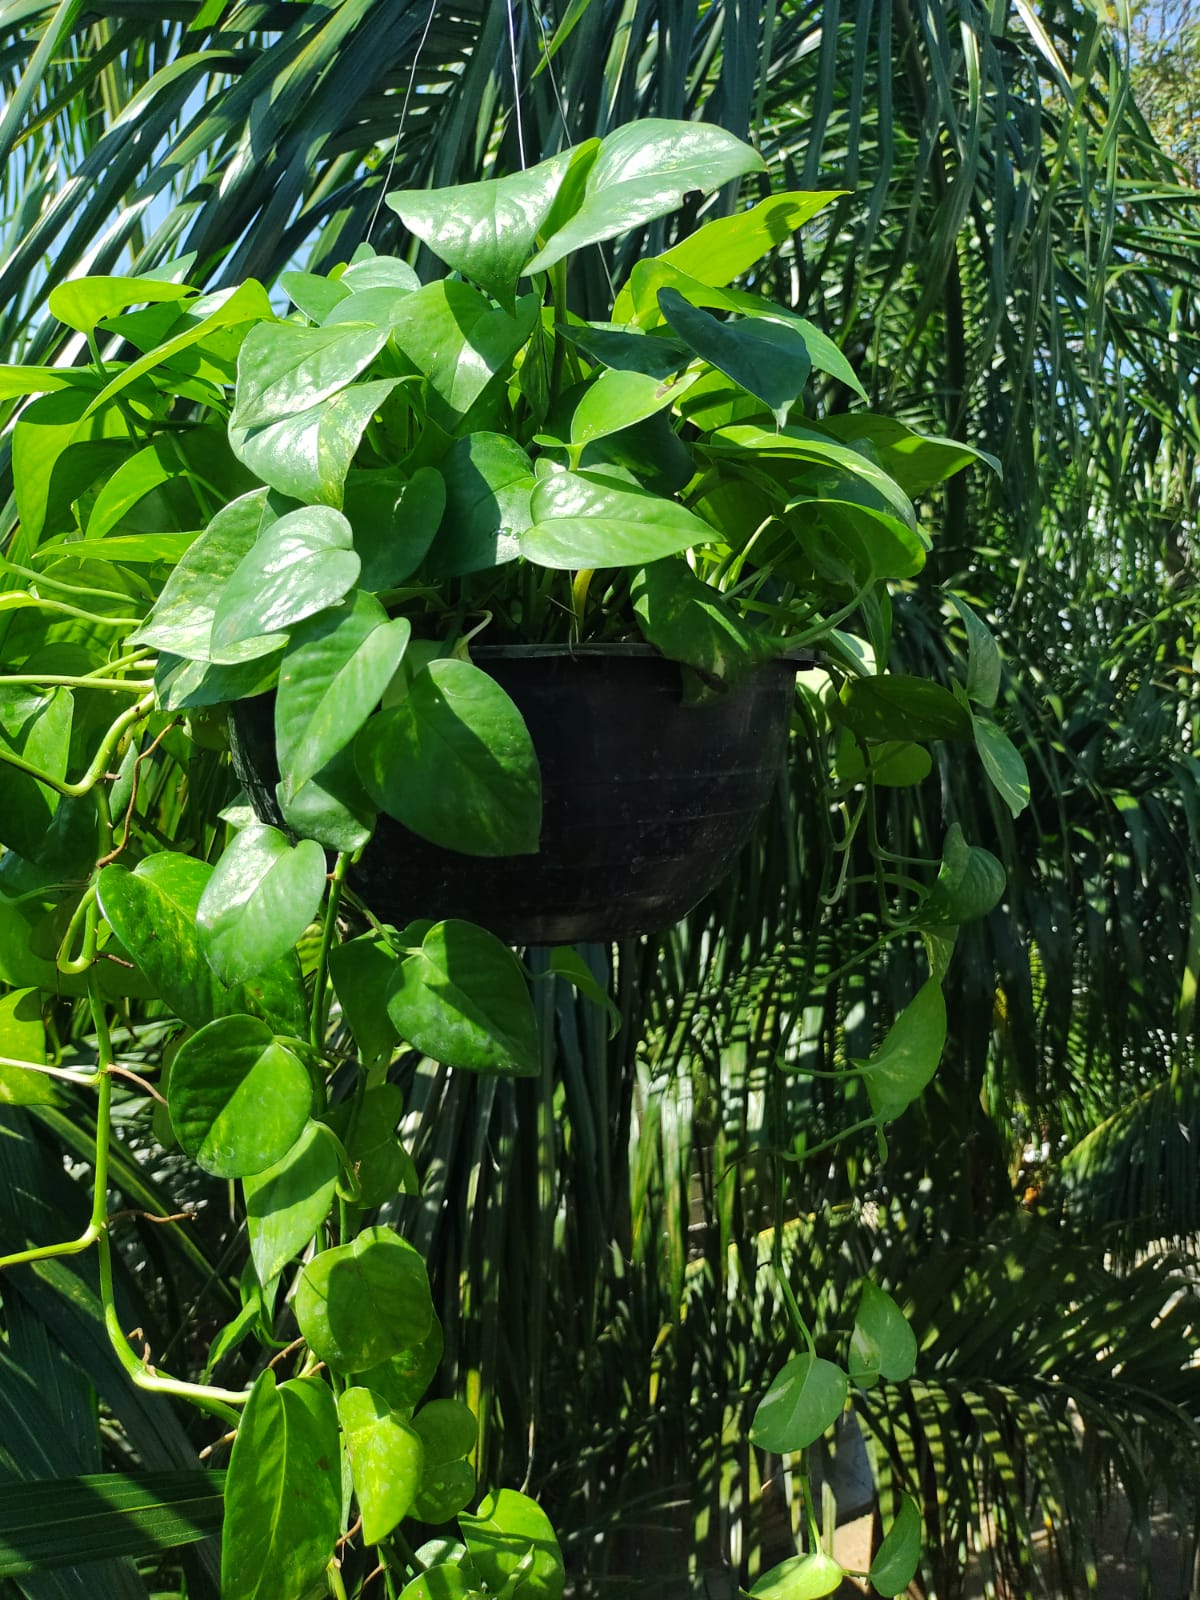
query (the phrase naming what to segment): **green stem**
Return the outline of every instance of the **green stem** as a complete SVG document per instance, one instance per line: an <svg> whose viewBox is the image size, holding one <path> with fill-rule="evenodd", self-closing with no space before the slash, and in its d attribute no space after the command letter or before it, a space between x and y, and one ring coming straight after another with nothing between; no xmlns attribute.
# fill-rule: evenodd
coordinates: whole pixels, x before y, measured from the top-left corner
<svg viewBox="0 0 1200 1600"><path fill-rule="evenodd" d="M332 1558L329 1563L327 1569L330 1592L337 1600L348 1600L347 1593L336 1558Z"/></svg>
<svg viewBox="0 0 1200 1600"><path fill-rule="evenodd" d="M63 687L75 689L95 689L118 692L122 691L143 695L154 688L152 682L134 682L124 679L58 675L38 675L4 674L3 681L5 686L42 687L48 688Z"/></svg>
<svg viewBox="0 0 1200 1600"><path fill-rule="evenodd" d="M322 929L322 936L311 1007L310 1041L315 1051L323 1050L327 1021L327 998L329 954L336 934L337 915L344 881L353 853L343 852L338 855L331 878Z"/></svg>
<svg viewBox="0 0 1200 1600"><path fill-rule="evenodd" d="M812 1495L808 1463L808 1448L801 1451L800 1470L800 1481L807 1534L807 1545L809 1553L816 1553L820 1548L820 1534Z"/></svg>
<svg viewBox="0 0 1200 1600"><path fill-rule="evenodd" d="M84 777L74 784L61 780L8 751L0 748L0 761L25 773L61 795L78 797L92 790L107 770L114 750L127 730L151 712L154 702L153 694L146 696L120 715L109 729Z"/></svg>
<svg viewBox="0 0 1200 1600"><path fill-rule="evenodd" d="M22 596L27 606L68 616L88 623L94 626L103 626L129 630L140 626L143 619L137 618L103 616L65 603L44 598L40 596ZM127 595L112 598L128 599Z"/></svg>
<svg viewBox="0 0 1200 1600"><path fill-rule="evenodd" d="M783 1151L779 1152L781 1159L795 1163L801 1163L820 1153L835 1146L868 1128L875 1126L874 1116L863 1119L851 1125L837 1134L815 1145L808 1147L801 1153Z"/></svg>

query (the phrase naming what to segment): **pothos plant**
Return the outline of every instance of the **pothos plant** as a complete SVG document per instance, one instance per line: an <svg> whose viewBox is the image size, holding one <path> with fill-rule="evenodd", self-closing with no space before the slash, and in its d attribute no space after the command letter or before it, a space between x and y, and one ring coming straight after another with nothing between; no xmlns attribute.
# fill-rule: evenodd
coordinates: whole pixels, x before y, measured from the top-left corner
<svg viewBox="0 0 1200 1600"><path fill-rule="evenodd" d="M70 1080L98 1097L92 1219L76 1240L32 1242L3 1265L94 1249L110 1338L135 1384L191 1402L234 1431L226 1485L223 1594L293 1600L323 1586L340 1595L347 1556L367 1545L390 1595L557 1597L565 1580L552 1527L532 1499L498 1485L473 1515L475 1419L462 1402L424 1399L442 1348L424 1260L377 1209L419 1180L398 1133L403 1100L388 1071L405 1049L463 1071L535 1075L547 1057L522 959L481 927L455 920L389 925L372 912L368 878L349 878L382 811L434 843L480 858L537 851L541 804L538 761L517 707L471 656L470 642L591 644L639 639L680 664L694 697L716 696L759 662L804 648L822 656L798 703L802 732L836 756L829 791L857 826L881 786L921 782L936 739L973 740L1006 801L1021 805L1021 762L992 719L1000 663L983 623L962 607L971 652L968 682L950 687L891 672L891 590L919 574L929 541L912 499L977 458L964 444L924 436L857 405L816 415L815 387L866 400L840 349L794 312L732 285L831 200L831 194L775 194L637 263L601 322L571 310L570 258L763 168L755 151L715 127L647 121L578 146L511 178L388 198L409 231L448 272L423 283L407 261L365 251L327 276L283 274L290 310L256 282L204 295L171 278L86 278L57 286L50 307L88 352L76 365L0 370L0 393L25 402L11 427L16 516L3 565L0 730L0 1099L36 1105L48 1081ZM215 1338L202 1381L168 1378L132 1349L113 1302L107 1168L114 1093L153 1096L155 1127L213 1177L236 1183L249 1241L241 1314ZM947 1028L939 983L955 924L993 904L1004 884L995 861L951 830L933 889L877 853L881 888L898 883L916 902L891 919L926 930L932 973L870 1061L856 1064L877 1130L906 1107L934 1072ZM751 1438L769 1452L802 1452L838 1418L852 1383L904 1377L915 1354L903 1316L881 1291L866 1285L846 1366L821 1358L784 1280L799 1349L761 1402ZM272 693L278 782L270 815L254 816L228 776L228 709ZM758 1581L758 1594L831 1593L842 1571L817 1545L810 1504L808 1552ZM870 1573L880 1594L905 1588L918 1561L919 1517L904 1505ZM113 1050L113 1018L137 1009L165 1045L133 1068ZM94 1063L82 1068L44 1024L67 1001L86 1007ZM600 1004L605 998L576 952L555 951L550 970ZM459 1533L414 1548L409 1529L457 1519ZM248 1388L212 1382L240 1347Z"/></svg>

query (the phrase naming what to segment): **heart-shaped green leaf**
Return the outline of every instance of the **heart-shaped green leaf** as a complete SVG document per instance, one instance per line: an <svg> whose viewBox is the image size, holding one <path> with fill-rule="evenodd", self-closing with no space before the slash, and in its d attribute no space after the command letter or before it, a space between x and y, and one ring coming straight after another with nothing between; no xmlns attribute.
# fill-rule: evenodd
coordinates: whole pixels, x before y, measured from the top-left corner
<svg viewBox="0 0 1200 1600"><path fill-rule="evenodd" d="M497 308L466 283L451 279L437 281L408 296L399 304L392 328L393 341L428 381L427 403L431 420L448 432L454 432L490 388L495 392L511 372L513 357L527 341L540 315L540 297L531 294L518 299L514 315Z"/></svg>
<svg viewBox="0 0 1200 1600"><path fill-rule="evenodd" d="M376 822L376 811L360 781L354 759L353 745L348 745L290 796L281 783L276 787L276 799L288 827L299 837L315 840L328 849L344 852L358 851L370 838Z"/></svg>
<svg viewBox="0 0 1200 1600"><path fill-rule="evenodd" d="M560 1600L565 1586L565 1571L559 1543L550 1519L536 1501L516 1491L503 1488L486 1496L474 1515L460 1514L459 1524L472 1559L491 1593L505 1592L529 1600Z"/></svg>
<svg viewBox="0 0 1200 1600"><path fill-rule="evenodd" d="M290 1380L276 1387L275 1373L268 1368L258 1378L235 1437L225 1484L225 1518L222 1532L221 1593L223 1600L292 1600L311 1593L332 1557L341 1526L341 1478L336 1406L329 1385L317 1377Z"/></svg>
<svg viewBox="0 0 1200 1600"><path fill-rule="evenodd" d="M749 1437L756 1446L782 1454L798 1451L815 1442L840 1416L848 1395L848 1381L845 1373L833 1363L806 1352L787 1362L773 1381L756 1410Z"/></svg>
<svg viewBox="0 0 1200 1600"><path fill-rule="evenodd" d="M958 596L950 595L950 599L963 621L968 643L968 663L966 691L969 700L975 704L987 708L993 707L997 700L1001 683L1002 665L999 651L991 631L971 607Z"/></svg>
<svg viewBox="0 0 1200 1600"><path fill-rule="evenodd" d="M703 359L770 408L782 428L792 405L800 397L811 371L811 360L804 336L786 323L763 316L747 317L726 323L690 303L674 289L665 288L659 292L659 306L673 330Z"/></svg>
<svg viewBox="0 0 1200 1600"><path fill-rule="evenodd" d="M710 193L746 173L764 168L761 157L750 147L714 124L643 118L610 132L603 140L588 169L582 200L568 221L552 233L541 251L527 265L526 272L542 272L578 248L623 234L675 211L689 192Z"/></svg>
<svg viewBox="0 0 1200 1600"><path fill-rule="evenodd" d="M393 192L385 198L410 231L418 236L447 266L469 278L511 311L515 288L572 166L589 167L599 147L599 140L590 140L525 170L496 179L429 190Z"/></svg>
<svg viewBox="0 0 1200 1600"><path fill-rule="evenodd" d="M718 592L695 575L685 560L669 558L646 567L632 576L630 594L638 624L645 638L669 658L685 663L710 680L730 680L761 654L756 639L732 607L725 603Z"/></svg>
<svg viewBox="0 0 1200 1600"><path fill-rule="evenodd" d="M937 881L921 909L922 924L961 924L985 915L999 902L1006 886L1006 875L999 861L983 847L968 845L959 823L953 823L948 831Z"/></svg>
<svg viewBox="0 0 1200 1600"><path fill-rule="evenodd" d="M345 324L312 329L293 322L276 322L253 327L240 349L234 411L230 419L230 431L237 432L260 427L307 412L346 388L367 368L387 343L389 328Z"/></svg>
<svg viewBox="0 0 1200 1600"><path fill-rule="evenodd" d="M47 301L51 315L78 332L91 333L99 322L131 305L179 301L192 297L196 292L189 285L134 277L92 276L61 282L51 290Z"/></svg>
<svg viewBox="0 0 1200 1600"><path fill-rule="evenodd" d="M260 489L240 497L221 510L200 536L188 547L171 573L146 621L131 637L131 643L146 644L184 658L208 661L213 618L218 599L241 561L249 554L264 526L275 518L267 503L268 490Z"/></svg>
<svg viewBox="0 0 1200 1600"><path fill-rule="evenodd" d="M1029 803L1031 793L1028 772L1023 758L1010 738L989 718L977 715L972 718L975 744L985 771L1014 818L1020 815Z"/></svg>
<svg viewBox="0 0 1200 1600"><path fill-rule="evenodd" d="M933 739L967 737L971 730L971 716L949 692L930 680L901 673L850 679L843 691L839 703L831 707L840 720L860 737L870 740L922 742Z"/></svg>
<svg viewBox="0 0 1200 1600"><path fill-rule="evenodd" d="M413 1416L413 1426L423 1440L426 1467L432 1468L465 1458L474 1450L478 1436L478 1426L474 1413L463 1402L454 1400L432 1400L425 1405Z"/></svg>
<svg viewBox="0 0 1200 1600"><path fill-rule="evenodd" d="M902 1381L912 1375L917 1355L916 1339L905 1317L893 1299L869 1280L865 1280L851 1339L849 1374L851 1382L862 1387L870 1387L880 1378L889 1381Z"/></svg>
<svg viewBox="0 0 1200 1600"><path fill-rule="evenodd" d="M935 1073L945 1044L947 1021L945 1001L938 980L929 978L893 1024L880 1047L867 1063L854 1062L861 1068L874 1116L881 1123L897 1118L920 1094Z"/></svg>
<svg viewBox="0 0 1200 1600"><path fill-rule="evenodd" d="M486 570L517 558L519 551L519 535L530 525L530 499L534 485L533 465L520 445L505 435L477 431L456 442L442 459L441 470L446 486L445 516L426 565L431 576L448 577Z"/></svg>
<svg viewBox="0 0 1200 1600"><path fill-rule="evenodd" d="M312 1084L304 1064L259 1019L237 1014L211 1022L185 1041L173 1060L167 1096L173 1128L182 1148L207 1171L219 1177L234 1178L260 1174L287 1155L305 1128L312 1102Z"/></svg>
<svg viewBox="0 0 1200 1600"><path fill-rule="evenodd" d="M378 807L430 841L467 854L488 856L530 853L538 848L541 819L541 776L530 736L514 703L493 679L469 662L437 658L415 674L407 695L397 704L374 716L361 731L356 744L356 765L368 793Z"/></svg>
<svg viewBox="0 0 1200 1600"><path fill-rule="evenodd" d="M251 1255L260 1284L268 1284L307 1247L325 1219L333 1200L340 1165L335 1144L319 1123L309 1123L296 1142L281 1159L258 1174L244 1176L247 1224Z"/></svg>
<svg viewBox="0 0 1200 1600"><path fill-rule="evenodd" d="M475 1493L475 1474L469 1461L457 1460L433 1468L427 1465L420 1492L413 1508L414 1514L420 1521L433 1525L448 1521L463 1509Z"/></svg>
<svg viewBox="0 0 1200 1600"><path fill-rule="evenodd" d="M369 934L334 945L329 954L329 973L346 1023L349 1027L363 1063L368 1068L388 1060L398 1037L386 1013L387 996L397 967L397 957L381 935Z"/></svg>
<svg viewBox="0 0 1200 1600"><path fill-rule="evenodd" d="M411 635L411 624L403 617L389 622L385 610L374 597L358 591L346 602L295 627L281 665L275 709L276 748L285 791L291 797L345 747L367 720L396 671Z"/></svg>
<svg viewBox="0 0 1200 1600"><path fill-rule="evenodd" d="M0 686L0 757L5 752L34 766L60 782L66 778L73 720L72 692L64 688L40 692L18 686ZM48 832L60 803L59 792L0 760L0 841L27 859L36 860L45 846Z"/></svg>
<svg viewBox="0 0 1200 1600"><path fill-rule="evenodd" d="M797 191L774 194L750 208L727 217L718 217L701 226L657 259L712 286L726 285L737 279L766 254L788 243L795 231L845 192L829 190L813 192Z"/></svg>
<svg viewBox="0 0 1200 1600"><path fill-rule="evenodd" d="M353 1242L323 1251L304 1267L297 1284L294 1306L301 1333L318 1357L339 1373L357 1373L376 1366L403 1349L417 1345L427 1336L434 1315L425 1263L413 1246L384 1226L364 1230Z"/></svg>
<svg viewBox="0 0 1200 1600"><path fill-rule="evenodd" d="M51 1077L16 1064L22 1062L44 1064L46 1060L46 1033L40 992L33 988L23 988L0 996L0 1056L6 1058L0 1065L0 1105L56 1104L60 1097Z"/></svg>
<svg viewBox="0 0 1200 1600"><path fill-rule="evenodd" d="M748 1592L758 1600L819 1600L825 1596L833 1594L840 1588L845 1572L839 1563L820 1550L808 1554L789 1558L761 1576Z"/></svg>
<svg viewBox="0 0 1200 1600"><path fill-rule="evenodd" d="M235 454L263 481L279 491L305 503L342 507L345 478L368 424L400 380L389 378L350 386L308 410L253 428L230 428L229 439Z"/></svg>
<svg viewBox="0 0 1200 1600"><path fill-rule="evenodd" d="M896 1517L874 1558L868 1576L877 1593L886 1597L899 1596L907 1591L916 1573L920 1559L921 1537L921 1521L919 1508L912 1497L906 1496Z"/></svg>
<svg viewBox="0 0 1200 1600"><path fill-rule="evenodd" d="M400 1352L381 1365L365 1370L359 1375L361 1383L382 1397L393 1410L407 1414L418 1404L440 1366L444 1342L440 1324L435 1316L431 1322L429 1332L420 1343Z"/></svg>
<svg viewBox="0 0 1200 1600"><path fill-rule="evenodd" d="M374 592L397 586L417 570L426 556L441 523L446 502L446 488L440 473L432 467L419 467L408 480L397 473L377 470L352 471L346 481L343 510L353 528L354 549L361 559L360 587Z"/></svg>
<svg viewBox="0 0 1200 1600"><path fill-rule="evenodd" d="M362 1522L363 1541L370 1546L386 1536L409 1512L419 1491L424 1470L424 1447L419 1433L393 1412L384 1400L366 1387L350 1387L341 1392L337 1404Z"/></svg>
<svg viewBox="0 0 1200 1600"><path fill-rule="evenodd" d="M571 420L571 443L583 445L619 432L668 408L690 385L691 379L678 377L656 378L635 370L609 369L600 373L584 391L575 407Z"/></svg>
<svg viewBox="0 0 1200 1600"><path fill-rule="evenodd" d="M97 882L103 914L122 944L173 1012L191 1026L198 1027L237 1008L236 999L204 960L195 918L199 900L213 872L209 864L176 852L165 851L145 858L133 873L116 863L104 867Z"/></svg>
<svg viewBox="0 0 1200 1600"><path fill-rule="evenodd" d="M425 935L420 950L401 962L388 1003L388 1013L399 1034L432 1059L470 1070L531 1077L540 1071L540 1053L535 1014L522 969L514 954L495 937L472 923L451 920L436 924Z"/></svg>
<svg viewBox="0 0 1200 1600"><path fill-rule="evenodd" d="M641 566L694 546L714 543L717 536L707 523L675 501L615 481L600 472L556 472L538 482L531 503L533 524L520 538L521 555L538 565L573 570L615 566Z"/></svg>
<svg viewBox="0 0 1200 1600"><path fill-rule="evenodd" d="M251 641L258 645L251 653L260 654L276 646L282 629L342 600L358 579L360 563L352 548L351 526L338 511L318 505L290 512L268 526L229 577L213 613L210 653L213 660L236 660L244 656Z"/></svg>
<svg viewBox="0 0 1200 1600"><path fill-rule="evenodd" d="M395 1084L383 1083L368 1089L360 1101L345 1103L333 1109L326 1118L342 1142L349 1160L354 1191L347 1185L344 1192L360 1208L371 1209L403 1192L418 1193L419 1182L412 1158L397 1137L397 1126L403 1111L403 1094ZM385 1010L382 1016L387 1027Z"/></svg>
<svg viewBox="0 0 1200 1600"><path fill-rule="evenodd" d="M449 1562L431 1566L409 1582L401 1592L400 1600L486 1600L485 1594L473 1581L470 1575L458 1563ZM452 1509L442 1517L431 1517L431 1522L445 1521L454 1514Z"/></svg>
<svg viewBox="0 0 1200 1600"><path fill-rule="evenodd" d="M293 946L317 913L325 888L325 854L319 845L309 839L292 846L278 830L256 822L241 830L226 848L202 894L196 913L202 950L212 969L229 985L261 973Z"/></svg>

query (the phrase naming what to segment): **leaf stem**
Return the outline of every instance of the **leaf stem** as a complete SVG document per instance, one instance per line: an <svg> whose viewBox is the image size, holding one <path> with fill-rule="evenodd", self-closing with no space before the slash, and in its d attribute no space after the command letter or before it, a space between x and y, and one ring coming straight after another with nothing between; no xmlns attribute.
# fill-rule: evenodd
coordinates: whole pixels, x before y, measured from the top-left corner
<svg viewBox="0 0 1200 1600"><path fill-rule="evenodd" d="M75 783L62 780L7 750L0 748L0 761L25 773L61 795L78 797L92 790L108 769L113 752L127 730L151 712L155 697L150 693L121 714L111 726L101 743L90 766L82 779Z"/></svg>
<svg viewBox="0 0 1200 1600"><path fill-rule="evenodd" d="M340 852L331 876L322 929L322 936L315 978L310 1017L310 1041L314 1050L319 1052L323 1050L327 1021L327 998L329 953L336 933L337 917L344 881L353 856L351 852Z"/></svg>

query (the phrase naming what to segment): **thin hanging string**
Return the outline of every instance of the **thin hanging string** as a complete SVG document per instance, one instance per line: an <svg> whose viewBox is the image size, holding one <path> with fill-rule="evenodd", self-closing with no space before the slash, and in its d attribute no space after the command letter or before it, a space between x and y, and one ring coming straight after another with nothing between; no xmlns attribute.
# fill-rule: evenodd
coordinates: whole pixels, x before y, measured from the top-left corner
<svg viewBox="0 0 1200 1600"><path fill-rule="evenodd" d="M523 129L521 102L521 88L518 69L515 22L513 0L506 0L506 10L510 49L510 58L514 100L514 107L518 147L521 169L525 170L528 164L526 154Z"/></svg>
<svg viewBox="0 0 1200 1600"><path fill-rule="evenodd" d="M364 242L369 243L393 174L410 104L414 90L415 78L421 56L425 46L437 8L438 0L431 0L429 11L414 55L401 111L399 123L388 166L367 230Z"/></svg>
<svg viewBox="0 0 1200 1600"><path fill-rule="evenodd" d="M568 146L571 141L571 130L566 113L564 101L558 85L549 52L549 42L544 21L539 7L535 4L532 9L538 26L542 45L542 57Z"/></svg>

